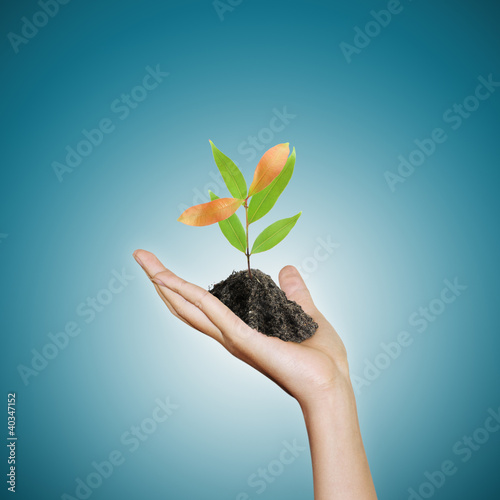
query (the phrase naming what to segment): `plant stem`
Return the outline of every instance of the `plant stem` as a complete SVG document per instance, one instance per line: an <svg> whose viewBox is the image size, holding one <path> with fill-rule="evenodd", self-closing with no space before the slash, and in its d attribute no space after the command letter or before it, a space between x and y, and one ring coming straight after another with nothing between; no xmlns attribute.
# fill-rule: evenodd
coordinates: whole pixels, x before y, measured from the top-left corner
<svg viewBox="0 0 500 500"><path fill-rule="evenodd" d="M250 264L249 240L249 233L248 212L248 197L247 197L244 204L246 220L246 254L245 254L247 258L248 272L250 278L253 278L251 271Z"/></svg>

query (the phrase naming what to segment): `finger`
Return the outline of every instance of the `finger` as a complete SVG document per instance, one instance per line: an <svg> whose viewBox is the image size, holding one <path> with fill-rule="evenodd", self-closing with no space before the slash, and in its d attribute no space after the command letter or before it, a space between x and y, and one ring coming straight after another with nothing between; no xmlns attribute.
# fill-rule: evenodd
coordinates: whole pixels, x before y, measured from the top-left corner
<svg viewBox="0 0 500 500"><path fill-rule="evenodd" d="M279 274L279 281L281 289L284 291L288 299L293 301L300 305L304 311L314 319L320 314L313 301L309 291L297 269L294 266L288 265L281 270Z"/></svg>
<svg viewBox="0 0 500 500"><path fill-rule="evenodd" d="M155 284L155 286L160 296L173 314L190 326L203 333L204 333L213 338L222 344L223 340L222 334L218 328L209 320L203 312L187 301L180 295L166 287Z"/></svg>
<svg viewBox="0 0 500 500"><path fill-rule="evenodd" d="M293 266L286 266L279 272L279 278L280 286L287 296L288 299L294 301L301 306L304 311L317 323L319 327L315 334L310 338L305 340L305 345L309 344L330 343L333 337L338 337L333 327L324 316L316 307L309 291L297 269Z"/></svg>
<svg viewBox="0 0 500 500"><path fill-rule="evenodd" d="M161 291L159 286L153 283L154 287L158 294L169 310L173 315L182 321L190 326L192 326L189 322L180 316L175 310L170 303L165 297Z"/></svg>
<svg viewBox="0 0 500 500"><path fill-rule="evenodd" d="M181 296L194 307L202 312L219 330L222 334L225 347L232 352L236 347L240 352L240 354L251 355L252 349L262 348L265 336L254 330L249 327L228 308L208 291L184 280L167 270L159 273L154 278L154 282L164 286ZM188 315L187 320L192 320Z"/></svg>
<svg viewBox="0 0 500 500"><path fill-rule="evenodd" d="M157 291L163 301L172 314L190 326L210 336L216 340L222 343L222 334L214 324L202 313L194 307L190 311L187 307L188 303L183 298L167 289L156 284L154 284ZM157 257L153 253L143 250L136 250L133 255L136 260L146 273L150 279L159 273L167 271L165 267Z"/></svg>
<svg viewBox="0 0 500 500"><path fill-rule="evenodd" d="M312 337L305 340L302 344L316 347L323 346L330 350L332 347L340 352L344 352L345 348L341 339L335 329L328 321L322 313L316 308L309 291L298 271L294 266L286 266L281 271L279 275L280 286L286 294L288 299L297 302L303 309L308 314L318 323L319 328Z"/></svg>
<svg viewBox="0 0 500 500"><path fill-rule="evenodd" d="M165 271L166 269L159 259L152 253L144 250L138 249L133 254L134 258L143 269L150 278L161 271Z"/></svg>

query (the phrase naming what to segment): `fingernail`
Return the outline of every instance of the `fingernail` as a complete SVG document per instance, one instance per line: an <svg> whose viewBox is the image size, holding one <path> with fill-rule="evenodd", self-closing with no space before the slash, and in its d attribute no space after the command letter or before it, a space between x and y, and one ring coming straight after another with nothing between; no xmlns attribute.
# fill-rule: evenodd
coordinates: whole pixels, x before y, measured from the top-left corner
<svg viewBox="0 0 500 500"><path fill-rule="evenodd" d="M166 285L159 279L155 277L156 278L152 278L151 281L160 286L166 287Z"/></svg>
<svg viewBox="0 0 500 500"><path fill-rule="evenodd" d="M143 264L142 262L137 255L133 254L133 256L137 263L144 269L145 269Z"/></svg>

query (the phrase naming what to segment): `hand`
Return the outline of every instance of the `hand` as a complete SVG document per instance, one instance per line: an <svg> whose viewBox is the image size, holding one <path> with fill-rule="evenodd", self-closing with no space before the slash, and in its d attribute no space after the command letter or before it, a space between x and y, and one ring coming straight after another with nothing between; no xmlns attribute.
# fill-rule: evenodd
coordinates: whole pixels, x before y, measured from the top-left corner
<svg viewBox="0 0 500 500"><path fill-rule="evenodd" d="M284 267L279 274L280 286L290 300L297 302L318 324L319 328L313 336L301 343L287 342L275 337L268 337L251 328L215 297L206 290L185 281L164 267L162 263L152 253L138 249L133 255L153 283L159 295L172 313L187 324L218 341L232 354L255 368L275 382L303 405L307 405L330 394L340 378L348 379L348 368L346 352L342 341L332 326L316 308L309 292L297 270L291 266Z"/></svg>
<svg viewBox="0 0 500 500"><path fill-rule="evenodd" d="M171 312L184 322L218 341L232 354L255 368L275 382L288 393L298 400L303 412L310 443L315 495L315 500L377 500L360 432L354 395L349 378L347 358L344 345L334 329L317 309L298 271L293 266L287 266L280 271L279 278L280 286L290 300L295 300L320 326L314 335L301 343L287 342L275 337L268 337L249 327L228 308L209 292L180 278L165 268L153 254L143 250L137 250L133 255L153 283L158 293Z"/></svg>

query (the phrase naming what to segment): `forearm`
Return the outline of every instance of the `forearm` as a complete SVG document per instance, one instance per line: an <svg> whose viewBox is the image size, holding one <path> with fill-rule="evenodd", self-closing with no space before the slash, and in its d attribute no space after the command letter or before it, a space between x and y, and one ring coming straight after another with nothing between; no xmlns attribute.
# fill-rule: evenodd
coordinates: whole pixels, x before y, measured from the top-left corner
<svg viewBox="0 0 500 500"><path fill-rule="evenodd" d="M301 405L308 433L312 459L315 500L373 500L377 498L363 444L360 431L354 394L350 381L343 377L339 377L335 387L323 396Z"/></svg>

